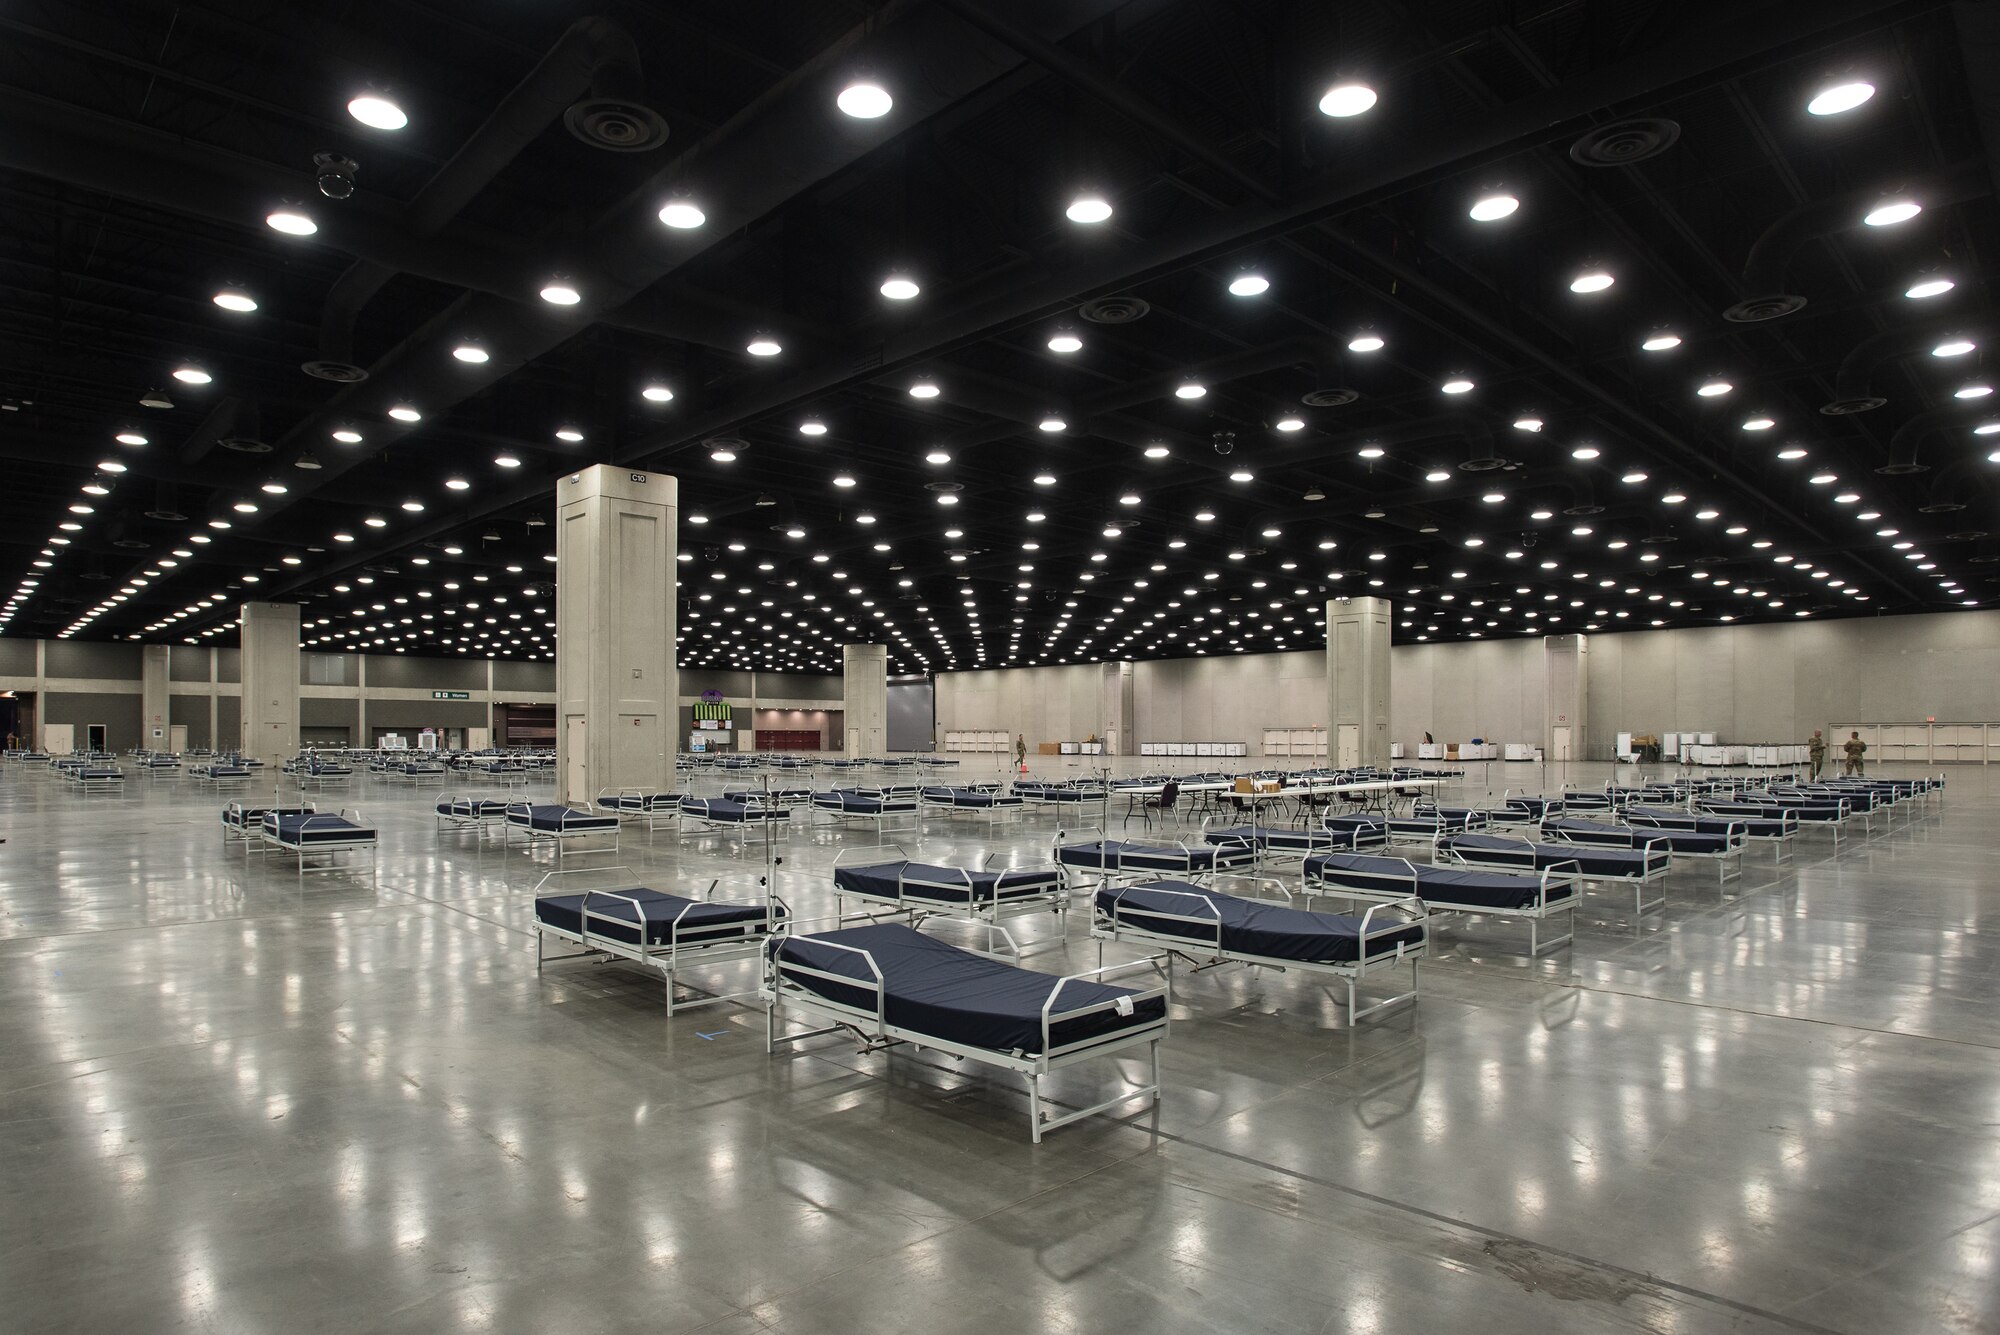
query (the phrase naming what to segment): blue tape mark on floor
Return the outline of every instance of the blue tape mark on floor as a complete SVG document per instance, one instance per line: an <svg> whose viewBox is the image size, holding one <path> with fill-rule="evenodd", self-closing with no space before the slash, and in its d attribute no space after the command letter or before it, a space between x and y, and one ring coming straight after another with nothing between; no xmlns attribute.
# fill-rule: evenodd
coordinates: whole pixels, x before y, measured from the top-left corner
<svg viewBox="0 0 2000 1335"><path fill-rule="evenodd" d="M725 1030L712 1033L703 1033L697 1030L697 1037L708 1041L712 1041L717 1038L728 1035L730 1031Z"/></svg>

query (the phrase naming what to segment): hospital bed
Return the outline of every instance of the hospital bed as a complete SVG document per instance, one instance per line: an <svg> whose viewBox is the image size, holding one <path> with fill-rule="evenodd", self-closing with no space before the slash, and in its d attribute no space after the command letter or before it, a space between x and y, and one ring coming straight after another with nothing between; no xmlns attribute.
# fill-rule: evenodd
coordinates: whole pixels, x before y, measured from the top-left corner
<svg viewBox="0 0 2000 1335"><path fill-rule="evenodd" d="M1733 829L1740 829L1749 842L1770 842L1773 847L1775 861L1790 859L1792 841L1800 829L1796 811L1781 810L1773 816L1720 816L1669 808L1634 804L1625 808L1622 814L1626 823L1637 829L1714 834L1724 834Z"/></svg>
<svg viewBox="0 0 2000 1335"><path fill-rule="evenodd" d="M984 818L991 826L1012 821L1024 811L1025 803L1021 797L1000 792L995 785L969 785L965 786L932 786L921 789L919 799L923 807L944 812L949 817L962 814L972 818Z"/></svg>
<svg viewBox="0 0 2000 1335"><path fill-rule="evenodd" d="M682 837L712 833L735 833L740 857L747 844L748 831L756 828L776 837L788 837L791 813L789 808L714 798L683 796L679 804L679 831Z"/></svg>
<svg viewBox="0 0 2000 1335"><path fill-rule="evenodd" d="M126 776L122 769L114 765L81 764L65 767L61 772L76 791L86 794L122 791Z"/></svg>
<svg viewBox="0 0 2000 1335"><path fill-rule="evenodd" d="M1530 928L1530 958L1572 941L1580 873L1575 863L1549 863L1532 872L1446 866L1381 855L1336 853L1306 859L1301 886L1305 896L1331 895L1358 901L1397 902L1416 896L1432 914L1443 911L1525 920ZM1563 934L1552 940L1540 940L1540 923L1559 914L1566 918Z"/></svg>
<svg viewBox="0 0 2000 1335"><path fill-rule="evenodd" d="M1781 800L1767 796L1753 797L1739 795L1734 797L1697 797L1694 802L1694 809L1701 814L1732 819L1748 819L1768 821L1790 819L1800 828L1810 825L1830 829L1838 845L1845 822L1851 818L1851 808L1845 800L1809 801L1802 799Z"/></svg>
<svg viewBox="0 0 2000 1335"><path fill-rule="evenodd" d="M1557 842L1613 849L1642 850L1664 847L1674 858L1712 859L1717 865L1719 884L1741 874L1743 854L1747 845L1747 833L1741 822L1728 822L1722 830L1663 830L1566 817L1546 821L1541 828L1542 835Z"/></svg>
<svg viewBox="0 0 2000 1335"><path fill-rule="evenodd" d="M643 822L649 832L656 830L662 821L678 821L681 793L657 792L628 788L615 791L607 790L600 792L593 801L599 811L633 823Z"/></svg>
<svg viewBox="0 0 2000 1335"><path fill-rule="evenodd" d="M1189 957L1196 972L1230 963L1335 976L1346 984L1349 1026L1365 1016L1418 998L1418 963L1427 950L1427 912L1420 898L1371 905L1360 915L1326 914L1240 897L1178 881L1153 881L1132 886L1099 888L1093 899L1093 939L1139 945ZM1410 989L1358 1009L1357 988L1364 975L1406 964L1411 968Z"/></svg>
<svg viewBox="0 0 2000 1335"><path fill-rule="evenodd" d="M1057 865L1064 869L1066 881L1071 868L1097 873L1096 882L1101 885L1124 879L1150 879L1165 875L1198 881L1214 874L1255 870L1259 850L1250 843L1150 844L1101 837L1066 843L1067 832L1058 830L1053 852Z"/></svg>
<svg viewBox="0 0 2000 1335"><path fill-rule="evenodd" d="M902 924L884 923L817 934L788 936L771 942L763 994L767 1008L767 1049L843 1032L856 1036L864 1053L906 1044L975 1061L1021 1076L1027 1086L1032 1140L1038 1144L1046 1131L1142 1099L1159 1102L1159 1043L1168 1036L1168 986L1163 962L1152 958L1060 977L1024 969L995 953L969 951ZM1041 1082L1057 1070L1089 1060L1132 1054L1146 1048L1151 1079L1103 1101L1058 1114L1045 1102ZM1004 930L991 923L974 924L1016 961L1020 954ZM795 1011L826 1023L803 1031L783 1032L786 1011ZM1147 975L1145 987L1114 986L1108 979Z"/></svg>
<svg viewBox="0 0 2000 1335"><path fill-rule="evenodd" d="M809 787L782 787L767 789L731 788L721 794L725 800L741 803L783 806L790 808L810 806L816 791Z"/></svg>
<svg viewBox="0 0 2000 1335"><path fill-rule="evenodd" d="M268 813L275 812L282 816L302 816L316 814L316 808L310 805L296 805L248 806L233 800L221 808L221 824L225 851L233 841L242 844L245 853L275 851L274 846L264 843L261 836L264 818Z"/></svg>
<svg viewBox="0 0 2000 1335"><path fill-rule="evenodd" d="M791 914L766 883L763 897L745 900L716 899L717 881L711 881L703 897L693 898L639 886L544 893L557 878L584 875L602 878L622 871L635 882L638 876L628 866L549 872L535 887L534 912L537 931L537 975L546 963L585 958L626 961L664 977L669 1016L685 1009L762 994L760 987L679 1002L675 995L676 972L685 967L759 958L768 942L788 924ZM549 937L581 947L577 952L548 956L545 946Z"/></svg>
<svg viewBox="0 0 2000 1335"><path fill-rule="evenodd" d="M845 899L853 898L909 914L913 925L932 914L967 916L991 922L1005 916L1044 911L1060 915L1066 911L1070 892L1059 866L990 869L912 862L899 847L888 845L843 851L836 856L833 871L838 918L843 925L854 920L847 913Z"/></svg>
<svg viewBox="0 0 2000 1335"><path fill-rule="evenodd" d="M1258 850L1258 867L1271 863L1298 861L1315 854L1384 847L1388 841L1386 823L1379 817L1336 817L1326 825L1304 829L1255 825L1231 825L1215 828L1204 821L1201 833L1205 842L1218 845L1247 845Z"/></svg>
<svg viewBox="0 0 2000 1335"><path fill-rule="evenodd" d="M248 784L253 777L252 772L247 766L223 763L208 763L191 767L189 773L196 783L218 791L223 789L240 787Z"/></svg>
<svg viewBox="0 0 2000 1335"><path fill-rule="evenodd" d="M382 771L387 782L403 784L424 784L445 776L448 772L447 766L441 761L409 761L389 765Z"/></svg>
<svg viewBox="0 0 2000 1335"><path fill-rule="evenodd" d="M376 830L363 824L359 812L344 809L337 813L301 812L286 813L275 809L265 811L260 829L261 838L276 851L294 856L300 877L307 871L350 871L353 865L341 862L339 854L366 850L371 880L377 876L377 849ZM325 865L308 868L308 856L326 859Z"/></svg>
<svg viewBox="0 0 2000 1335"><path fill-rule="evenodd" d="M1570 789L1563 792L1561 800L1567 812L1612 813L1620 811L1634 799L1636 789L1624 787L1609 786L1599 789Z"/></svg>
<svg viewBox="0 0 2000 1335"><path fill-rule="evenodd" d="M488 829L505 829L510 804L503 799L448 793L439 794L433 805L438 826L461 830L471 829L478 832L483 840Z"/></svg>
<svg viewBox="0 0 2000 1335"><path fill-rule="evenodd" d="M1648 900L1644 887L1666 876L1671 866L1671 853L1662 840L1637 848L1607 848L1568 843L1541 843L1530 839L1474 832L1442 838L1437 845L1438 855L1469 866L1526 871L1537 871L1556 865L1575 868L1582 880L1630 884L1635 894L1635 912L1642 913L1665 906L1664 892Z"/></svg>
<svg viewBox="0 0 2000 1335"><path fill-rule="evenodd" d="M591 854L614 852L618 849L622 825L618 817L560 804L515 803L508 803L505 819L505 840L510 846L518 837L530 854L536 844L545 841L552 845L558 862L566 855L572 842L608 835L611 839L608 846L576 851Z"/></svg>
<svg viewBox="0 0 2000 1335"><path fill-rule="evenodd" d="M1432 844L1445 835L1483 830L1490 826L1489 813L1483 809L1421 802L1413 805L1410 814L1389 816L1386 823L1390 843Z"/></svg>
<svg viewBox="0 0 2000 1335"><path fill-rule="evenodd" d="M872 824L879 830L900 826L912 827L917 823L918 799L914 796L896 795L881 789L836 789L812 794L811 805L814 811L824 813L836 824L855 823Z"/></svg>

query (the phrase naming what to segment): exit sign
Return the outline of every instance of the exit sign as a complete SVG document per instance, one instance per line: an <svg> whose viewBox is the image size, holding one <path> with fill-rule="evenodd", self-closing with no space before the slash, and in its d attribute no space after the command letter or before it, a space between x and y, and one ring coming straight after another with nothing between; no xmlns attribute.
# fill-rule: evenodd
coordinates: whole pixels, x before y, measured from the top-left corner
<svg viewBox="0 0 2000 1335"><path fill-rule="evenodd" d="M470 696L469 692L462 691L433 690L430 696L435 700L469 700Z"/></svg>

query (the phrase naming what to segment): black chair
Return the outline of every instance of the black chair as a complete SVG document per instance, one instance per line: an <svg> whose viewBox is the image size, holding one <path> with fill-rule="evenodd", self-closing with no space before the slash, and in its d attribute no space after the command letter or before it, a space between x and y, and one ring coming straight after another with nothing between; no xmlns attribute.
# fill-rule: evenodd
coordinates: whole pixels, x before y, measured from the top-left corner
<svg viewBox="0 0 2000 1335"><path fill-rule="evenodd" d="M1173 811L1179 796L1179 782L1169 781L1164 784L1160 793L1143 799L1139 804L1139 811L1149 827L1156 815L1164 822Z"/></svg>

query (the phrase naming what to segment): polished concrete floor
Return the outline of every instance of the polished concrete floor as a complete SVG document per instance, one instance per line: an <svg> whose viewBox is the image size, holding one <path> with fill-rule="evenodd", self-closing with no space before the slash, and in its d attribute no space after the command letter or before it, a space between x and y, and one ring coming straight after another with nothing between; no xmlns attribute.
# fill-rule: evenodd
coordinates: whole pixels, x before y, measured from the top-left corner
<svg viewBox="0 0 2000 1335"><path fill-rule="evenodd" d="M1442 927L1419 1006L1346 1026L1332 992L1296 975L1232 970L1181 978L1161 1101L1028 1139L1020 1084L928 1054L861 1054L837 1039L767 1058L761 1010L728 1004L667 1016L657 980L621 966L554 965L537 977L530 902L546 858L433 828L429 794L361 785L321 806L356 806L383 831L379 882L224 852L213 797L184 782L134 782L123 797L84 797L6 766L0 774L0 1331L286 1331L1112 1332L1996 1331L2000 1316L2000 775L1959 769L1943 802L1840 841L1809 832L1789 865L1753 849L1741 880L1720 888L1708 863L1674 871L1665 911L1634 921L1628 894L1592 895L1572 948L1529 962L1518 925L1461 920ZM654 885L753 884L760 862L664 832L629 834L615 859ZM831 910L827 865L868 833L799 833L779 880L804 917ZM1002 833L936 821L896 840L933 858L1047 850L1049 822ZM1014 920L1041 968L1094 966L1085 913ZM1104 1087L1085 1069L1057 1080L1056 1096L1082 1105ZM1494 765L1491 787L1540 788L1536 770ZM753 985L742 963L699 980L724 991Z"/></svg>

